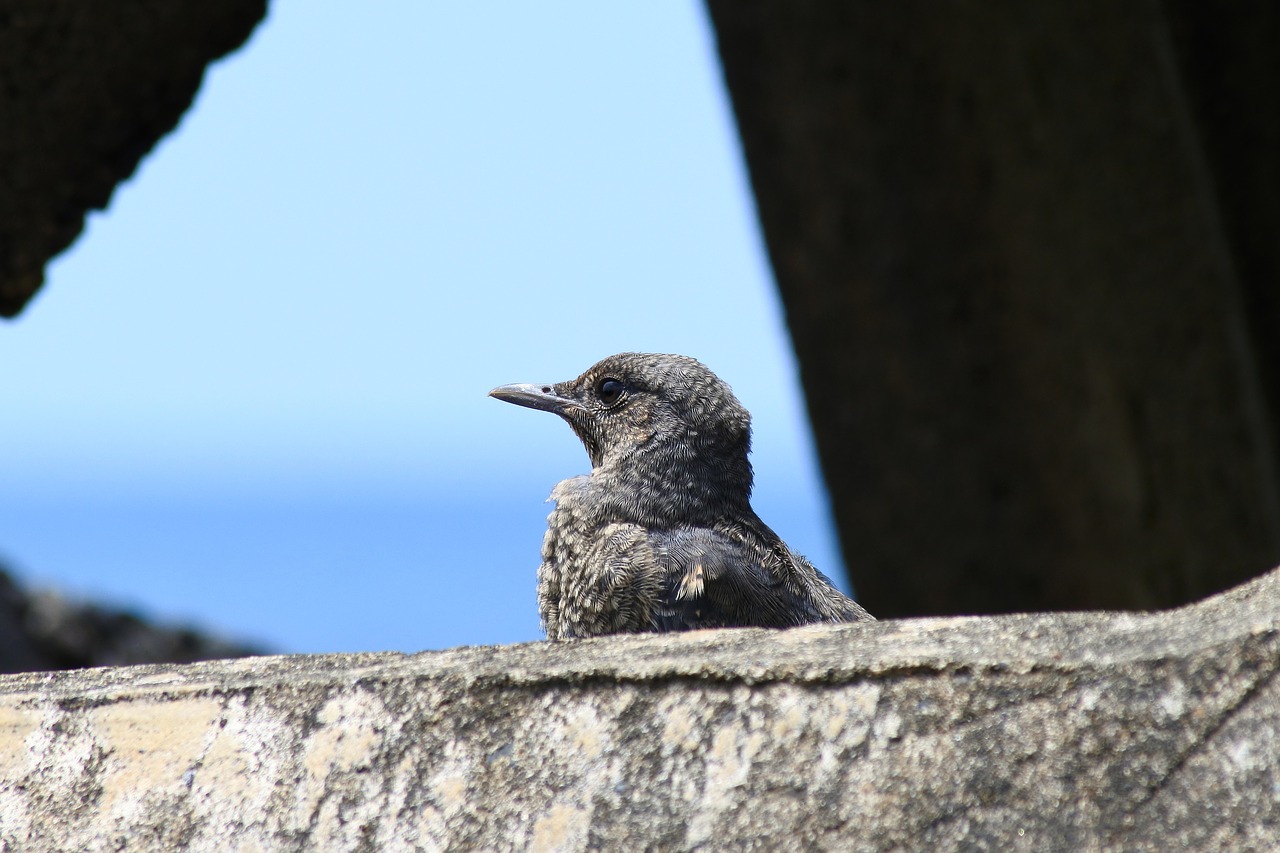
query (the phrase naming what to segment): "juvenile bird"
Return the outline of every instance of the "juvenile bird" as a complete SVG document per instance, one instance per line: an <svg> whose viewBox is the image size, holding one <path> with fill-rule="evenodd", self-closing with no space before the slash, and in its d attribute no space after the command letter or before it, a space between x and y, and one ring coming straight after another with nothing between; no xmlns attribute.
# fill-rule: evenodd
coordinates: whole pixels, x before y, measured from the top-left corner
<svg viewBox="0 0 1280 853"><path fill-rule="evenodd" d="M792 551L751 509L750 417L726 384L697 360L679 355L624 353L604 358L576 379L549 385L513 384L492 389L490 397L557 414L567 422L586 447L592 466L592 474L561 481L551 492L556 505L549 516L538 576L538 601L543 626L551 640L634 632L659 632L730 626L786 627L818 622L868 621L874 617L839 591L805 559Z"/></svg>

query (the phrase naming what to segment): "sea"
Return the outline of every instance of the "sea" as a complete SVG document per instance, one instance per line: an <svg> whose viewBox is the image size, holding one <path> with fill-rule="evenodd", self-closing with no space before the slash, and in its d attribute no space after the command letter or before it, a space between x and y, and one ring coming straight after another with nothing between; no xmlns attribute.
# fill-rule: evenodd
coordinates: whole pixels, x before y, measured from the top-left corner
<svg viewBox="0 0 1280 853"><path fill-rule="evenodd" d="M542 636L536 610L535 581L551 483L511 482L503 486L418 493L354 488L226 496L168 494L82 495L27 500L16 494L0 494L0 564L26 586L54 589L70 597L122 609L165 624L189 626L275 652L415 651L538 640ZM808 489L782 489L756 499L756 510L779 534L847 589L826 505Z"/></svg>

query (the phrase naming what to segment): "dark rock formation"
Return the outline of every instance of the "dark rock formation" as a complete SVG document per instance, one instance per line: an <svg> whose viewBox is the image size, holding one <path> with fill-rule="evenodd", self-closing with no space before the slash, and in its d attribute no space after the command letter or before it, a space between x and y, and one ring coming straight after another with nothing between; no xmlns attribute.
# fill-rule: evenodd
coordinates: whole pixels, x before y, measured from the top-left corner
<svg viewBox="0 0 1280 853"><path fill-rule="evenodd" d="M1013 2L879 3L832 0L708 0L764 229L788 317L845 552L861 601L876 615L1172 605L1193 600L1254 575L1280 559L1276 413L1280 385L1280 86L1280 7L1253 4Z"/></svg>
<svg viewBox="0 0 1280 853"><path fill-rule="evenodd" d="M112 849L128 840L156 849L478 849L1219 851L1280 849L1280 573L1180 611L1151 614L1089 613L941 619L616 637L421 654L296 657L0 677L0 846L31 851Z"/></svg>
<svg viewBox="0 0 1280 853"><path fill-rule="evenodd" d="M224 641L192 629L152 624L132 613L70 600L52 591L29 592L19 587L7 572L0 570L0 672L8 673L164 662L179 663L261 654L263 649Z"/></svg>
<svg viewBox="0 0 1280 853"><path fill-rule="evenodd" d="M192 101L208 64L241 45L266 13L266 0L222 0L210 3L174 3L121 0L85 3L74 0L0 0L0 316L14 316L41 285L46 262L76 239L88 211L106 206L115 186L132 174L142 156L173 127Z"/></svg>

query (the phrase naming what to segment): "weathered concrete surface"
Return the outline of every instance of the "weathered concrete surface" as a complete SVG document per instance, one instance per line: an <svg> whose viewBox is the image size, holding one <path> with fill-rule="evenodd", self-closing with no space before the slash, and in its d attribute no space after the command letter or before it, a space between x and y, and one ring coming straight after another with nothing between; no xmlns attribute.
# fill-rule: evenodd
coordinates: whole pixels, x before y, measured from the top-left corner
<svg viewBox="0 0 1280 853"><path fill-rule="evenodd" d="M172 3L143 0L0 0L0 316L15 316L41 285L45 263L75 240L90 209L105 207L116 185L131 175L140 160L164 134L171 130L192 101L208 64L241 45L266 13L266 0L221 0L209 3Z"/></svg>
<svg viewBox="0 0 1280 853"><path fill-rule="evenodd" d="M746 630L456 650L442 653L268 658L202 664L11 676L0 679L0 844L11 850L593 849L1168 850L1276 849L1280 838L1280 575L1273 573L1243 588L1179 611L1150 615L1106 613L935 619L773 632Z"/></svg>

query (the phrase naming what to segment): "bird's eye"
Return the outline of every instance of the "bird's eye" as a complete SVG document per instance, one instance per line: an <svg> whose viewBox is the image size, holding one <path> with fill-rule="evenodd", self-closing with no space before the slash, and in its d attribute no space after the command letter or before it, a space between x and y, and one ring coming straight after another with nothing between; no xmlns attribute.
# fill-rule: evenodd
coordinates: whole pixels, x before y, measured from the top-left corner
<svg viewBox="0 0 1280 853"><path fill-rule="evenodd" d="M605 378L600 381L597 386L597 393L602 402L607 405L611 405L617 402L624 392L625 388L622 382L612 378Z"/></svg>

